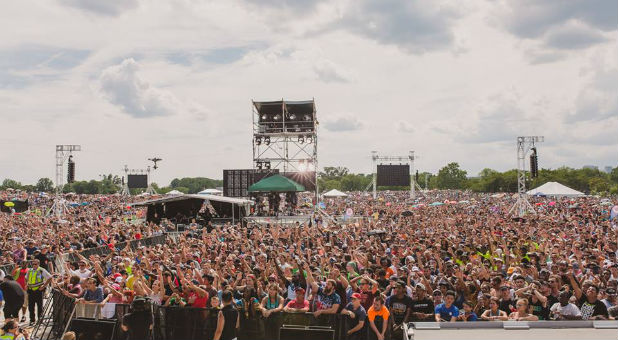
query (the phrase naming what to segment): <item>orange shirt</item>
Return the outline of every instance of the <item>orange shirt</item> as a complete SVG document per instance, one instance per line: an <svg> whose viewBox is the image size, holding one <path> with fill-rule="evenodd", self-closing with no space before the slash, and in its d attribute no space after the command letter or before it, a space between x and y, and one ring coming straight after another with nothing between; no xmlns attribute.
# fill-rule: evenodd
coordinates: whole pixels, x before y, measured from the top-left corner
<svg viewBox="0 0 618 340"><path fill-rule="evenodd" d="M374 321L377 316L381 316L384 321L388 321L390 314L388 310L385 306L382 306L380 310L376 311L372 305L367 313L368 317L369 322L370 321Z"/></svg>

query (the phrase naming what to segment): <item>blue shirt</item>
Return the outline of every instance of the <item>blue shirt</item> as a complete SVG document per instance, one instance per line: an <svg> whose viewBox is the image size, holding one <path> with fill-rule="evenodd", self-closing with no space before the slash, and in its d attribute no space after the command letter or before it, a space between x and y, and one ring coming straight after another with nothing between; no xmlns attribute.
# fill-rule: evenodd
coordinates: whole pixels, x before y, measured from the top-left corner
<svg viewBox="0 0 618 340"><path fill-rule="evenodd" d="M94 292L90 290L86 290L84 296L84 300L87 301L94 301L98 303L102 302L104 298L103 296L103 292L102 288L98 287L97 287Z"/></svg>
<svg viewBox="0 0 618 340"><path fill-rule="evenodd" d="M445 303L442 303L435 307L435 314L440 314L441 319L448 321L450 321L452 317L458 317L459 315L459 310L455 305L451 305L450 309L446 307Z"/></svg>

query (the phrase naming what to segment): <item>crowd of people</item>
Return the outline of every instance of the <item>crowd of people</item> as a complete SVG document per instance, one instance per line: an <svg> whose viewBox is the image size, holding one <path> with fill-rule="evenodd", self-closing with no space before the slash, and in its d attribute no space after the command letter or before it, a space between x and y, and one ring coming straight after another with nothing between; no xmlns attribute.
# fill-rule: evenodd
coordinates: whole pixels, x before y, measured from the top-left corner
<svg viewBox="0 0 618 340"><path fill-rule="evenodd" d="M41 317L44 292L49 286L81 304L98 304L104 317L114 317L114 305L145 298L155 304L171 307L209 308L216 316L215 340L236 337L235 328L258 318L267 319L277 313L311 313L317 318L326 314L340 314L348 319L348 339L384 339L402 332L402 324L411 321L454 322L564 320L605 320L618 318L618 233L610 217L611 206L594 197L553 199L533 198L536 213L513 219L509 212L514 200L509 195L502 197L456 191L434 191L420 194L420 199L410 200L407 192L381 192L376 200L364 193L350 193L347 198L324 199L323 210L331 216L346 215L345 222L337 222L322 215L313 215L311 222L286 226L274 224L229 224L205 227L193 226L183 233L169 237L165 244L119 247L121 242L163 234L165 227L142 221L145 212L130 207L130 203L140 199L117 196L73 196L71 200L81 203L59 218L43 213L52 205L49 197L38 194L26 194L31 207L29 212L18 214L0 214L0 256L5 269L0 287L3 297L6 328L25 322L33 323ZM108 254L85 257L79 252L92 247L110 247ZM76 263L57 260L69 252L79 259ZM10 199L14 193L0 192L0 197ZM446 204L430 206L435 201Z"/></svg>

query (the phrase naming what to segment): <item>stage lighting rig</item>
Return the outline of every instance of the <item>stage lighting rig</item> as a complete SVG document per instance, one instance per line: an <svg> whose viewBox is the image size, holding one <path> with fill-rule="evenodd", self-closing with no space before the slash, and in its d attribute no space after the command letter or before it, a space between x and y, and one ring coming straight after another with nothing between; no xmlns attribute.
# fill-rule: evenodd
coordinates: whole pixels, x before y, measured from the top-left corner
<svg viewBox="0 0 618 340"><path fill-rule="evenodd" d="M258 136L256 136L255 139L255 144L257 145L261 145L262 141L262 138Z"/></svg>
<svg viewBox="0 0 618 340"><path fill-rule="evenodd" d="M265 145L270 145L271 141L270 136L269 138L268 136L264 138L264 141Z"/></svg>
<svg viewBox="0 0 618 340"><path fill-rule="evenodd" d="M157 157L152 157L154 158L149 158L148 160L153 162L154 163L153 168L154 170L158 169L157 162L162 161L162 159Z"/></svg>
<svg viewBox="0 0 618 340"><path fill-rule="evenodd" d="M297 141L299 142L297 143L303 144L304 142L304 138L303 136L299 136Z"/></svg>

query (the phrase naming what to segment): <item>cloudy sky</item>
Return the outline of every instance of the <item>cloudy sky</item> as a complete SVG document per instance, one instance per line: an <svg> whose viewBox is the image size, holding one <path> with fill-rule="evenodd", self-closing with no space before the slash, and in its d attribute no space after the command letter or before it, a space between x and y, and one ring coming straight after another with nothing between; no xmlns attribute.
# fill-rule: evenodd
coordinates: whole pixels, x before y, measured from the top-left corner
<svg viewBox="0 0 618 340"><path fill-rule="evenodd" d="M6 2L0 15L0 119L0 178L11 178L28 183L54 175L54 144L81 144L84 150L77 155L77 179L92 179L103 173L119 173L125 163L131 168L146 167L146 158L156 155L164 159L154 181L167 184L173 177L202 176L221 178L221 169L251 167L251 100L316 99L319 122L319 165L343 165L358 173L371 171L370 150L395 156L415 149L419 170L434 172L447 163L455 160L473 176L486 167L504 171L516 166L515 139L518 135L545 135L546 142L539 146L539 163L542 168L589 165L618 165L618 2L614 0L425 1L415 0L227 0L223 1L81 0L34 1L24 0Z"/></svg>

